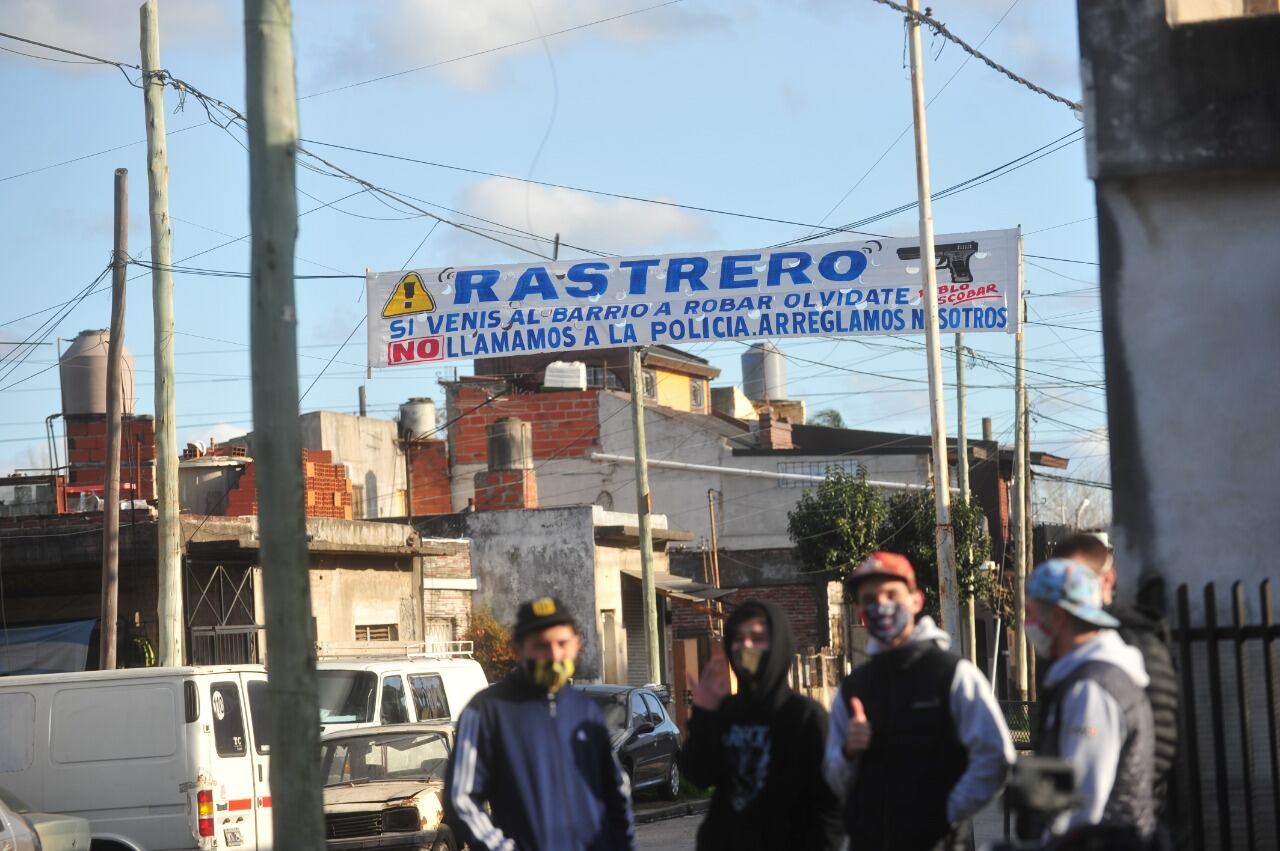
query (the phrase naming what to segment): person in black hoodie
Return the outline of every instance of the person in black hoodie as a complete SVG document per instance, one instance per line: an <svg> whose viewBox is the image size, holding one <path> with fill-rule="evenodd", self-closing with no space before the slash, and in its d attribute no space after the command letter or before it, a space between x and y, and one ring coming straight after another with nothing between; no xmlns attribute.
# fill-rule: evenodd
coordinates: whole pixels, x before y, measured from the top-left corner
<svg viewBox="0 0 1280 851"><path fill-rule="evenodd" d="M736 607L725 626L725 656L714 657L693 689L694 705L679 763L686 778L697 787L716 787L708 814L697 832L698 851L718 849L772 849L790 847L818 850L840 848L842 837L837 798L824 782L821 771L827 722L825 711L818 703L793 691L786 682L795 641L785 613L772 602L750 600ZM737 679L736 694L730 685L731 674Z"/></svg>
<svg viewBox="0 0 1280 851"><path fill-rule="evenodd" d="M1114 602L1114 590L1117 578L1112 547L1106 533L1084 532L1072 536L1053 547L1053 557L1071 559L1084 563L1099 577L1105 611L1120 622L1118 632L1125 643L1140 650L1150 682L1145 691L1151 705L1155 737L1153 768L1153 795L1157 816L1166 819L1171 774L1177 751L1179 688L1171 651L1171 637L1168 624L1158 612L1140 605L1126 606Z"/></svg>

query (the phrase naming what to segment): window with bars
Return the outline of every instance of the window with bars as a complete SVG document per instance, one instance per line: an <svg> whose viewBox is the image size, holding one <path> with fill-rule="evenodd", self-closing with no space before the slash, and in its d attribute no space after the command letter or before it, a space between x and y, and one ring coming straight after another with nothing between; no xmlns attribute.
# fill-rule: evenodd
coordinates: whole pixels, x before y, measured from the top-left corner
<svg viewBox="0 0 1280 851"><path fill-rule="evenodd" d="M587 383L589 387L606 387L609 389L622 389L622 384L616 374L609 370L603 367L599 367L587 366Z"/></svg>
<svg viewBox="0 0 1280 851"><path fill-rule="evenodd" d="M832 459L834 460L810 461L779 462L777 466L777 473L796 474L825 477L834 469L854 476L858 475L860 465L857 460L845 459ZM778 479L778 486L784 488L816 488L819 483L798 480Z"/></svg>
<svg viewBox="0 0 1280 851"><path fill-rule="evenodd" d="M380 624L378 625L357 625L355 629L355 640L360 641L398 641L398 624Z"/></svg>
<svg viewBox="0 0 1280 851"><path fill-rule="evenodd" d="M657 399L657 374L652 370L644 370L642 374L643 380L643 395L645 399Z"/></svg>
<svg viewBox="0 0 1280 851"><path fill-rule="evenodd" d="M696 412L704 411L705 406L705 394L702 380L693 377L690 381L690 401L691 409Z"/></svg>

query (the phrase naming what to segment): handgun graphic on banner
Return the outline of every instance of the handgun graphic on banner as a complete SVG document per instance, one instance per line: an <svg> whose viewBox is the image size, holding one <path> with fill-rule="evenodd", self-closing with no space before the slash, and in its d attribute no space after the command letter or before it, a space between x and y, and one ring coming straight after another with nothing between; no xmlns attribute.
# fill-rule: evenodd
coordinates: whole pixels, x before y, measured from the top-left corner
<svg viewBox="0 0 1280 851"><path fill-rule="evenodd" d="M970 259L978 250L978 243L973 241L959 243L941 244L935 245L936 269L949 269L952 283L969 283L974 280L970 268ZM921 255L920 247L897 248L897 257L902 260L919 260Z"/></svg>

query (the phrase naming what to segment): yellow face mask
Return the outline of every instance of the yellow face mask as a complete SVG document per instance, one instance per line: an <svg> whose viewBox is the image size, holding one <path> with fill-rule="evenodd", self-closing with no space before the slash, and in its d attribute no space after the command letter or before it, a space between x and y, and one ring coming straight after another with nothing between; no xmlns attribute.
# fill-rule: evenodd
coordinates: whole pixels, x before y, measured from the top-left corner
<svg viewBox="0 0 1280 851"><path fill-rule="evenodd" d="M554 694L569 683L574 673L575 667L572 659L566 659L558 662L536 659L525 662L526 672L532 682L536 685L547 690L550 694Z"/></svg>

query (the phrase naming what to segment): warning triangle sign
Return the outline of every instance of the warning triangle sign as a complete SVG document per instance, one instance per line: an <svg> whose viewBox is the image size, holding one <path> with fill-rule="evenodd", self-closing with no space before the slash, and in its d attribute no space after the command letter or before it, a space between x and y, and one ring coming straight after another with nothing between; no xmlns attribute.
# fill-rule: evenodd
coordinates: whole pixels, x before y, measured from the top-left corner
<svg viewBox="0 0 1280 851"><path fill-rule="evenodd" d="M423 284L421 277L417 272L409 272L397 283L382 311L382 317L387 318L434 311L435 307L434 299Z"/></svg>

